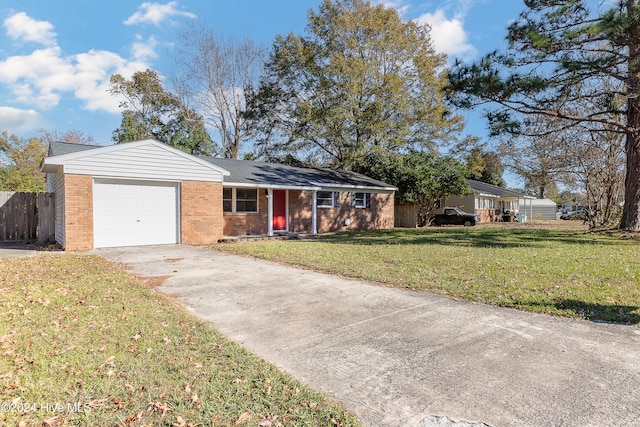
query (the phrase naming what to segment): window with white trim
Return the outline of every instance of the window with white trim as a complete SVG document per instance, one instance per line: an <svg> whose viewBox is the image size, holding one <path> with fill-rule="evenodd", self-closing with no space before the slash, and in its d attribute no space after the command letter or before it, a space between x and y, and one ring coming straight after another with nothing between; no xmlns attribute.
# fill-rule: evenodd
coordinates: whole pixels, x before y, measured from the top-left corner
<svg viewBox="0 0 640 427"><path fill-rule="evenodd" d="M352 207L359 208L370 208L370 193L360 192L352 192L351 195L351 203Z"/></svg>
<svg viewBox="0 0 640 427"><path fill-rule="evenodd" d="M329 208L336 207L340 206L340 192L334 191L317 191L316 196L316 206L323 208Z"/></svg>
<svg viewBox="0 0 640 427"><path fill-rule="evenodd" d="M223 212L228 213L258 213L258 190L255 188L223 188Z"/></svg>
<svg viewBox="0 0 640 427"><path fill-rule="evenodd" d="M223 188L223 212L228 213L233 212L233 189L231 188Z"/></svg>
<svg viewBox="0 0 640 427"><path fill-rule="evenodd" d="M495 207L495 200L491 198L479 198L478 201L478 209L494 209Z"/></svg>

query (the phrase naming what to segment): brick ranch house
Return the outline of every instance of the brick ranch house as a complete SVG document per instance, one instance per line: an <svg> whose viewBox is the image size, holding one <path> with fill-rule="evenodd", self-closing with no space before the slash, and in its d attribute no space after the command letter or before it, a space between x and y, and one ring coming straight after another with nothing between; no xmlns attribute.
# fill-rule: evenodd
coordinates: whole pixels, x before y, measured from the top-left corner
<svg viewBox="0 0 640 427"><path fill-rule="evenodd" d="M154 140L145 140L102 147L55 142L50 145L48 156L41 162L41 170L47 174L47 190L55 193L55 240L67 250L86 250L91 248L165 244L208 244L218 242L223 236L268 235L286 232L311 234L343 230L392 228L394 221L394 187L355 173L317 168L300 168L277 164L193 156Z"/></svg>

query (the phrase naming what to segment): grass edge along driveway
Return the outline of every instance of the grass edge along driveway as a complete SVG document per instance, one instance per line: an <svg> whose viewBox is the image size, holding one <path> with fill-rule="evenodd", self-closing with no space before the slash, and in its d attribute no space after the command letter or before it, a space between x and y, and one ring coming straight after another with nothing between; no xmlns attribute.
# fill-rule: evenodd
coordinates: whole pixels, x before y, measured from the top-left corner
<svg viewBox="0 0 640 427"><path fill-rule="evenodd" d="M341 405L310 389L263 360L223 337L207 323L197 319L171 299L150 289L158 279L138 279L97 256L41 254L36 257L0 259L0 424L24 426L104 425L133 426L162 425L179 427L220 425L255 426L304 425L311 426L360 426L358 420Z"/></svg>
<svg viewBox="0 0 640 427"><path fill-rule="evenodd" d="M347 277L377 282L389 286L419 290L462 299L535 312L593 320L632 324L640 324L640 241L619 236L575 230L478 226L473 228L455 227L366 231L337 233L306 240L265 240L211 246L217 250L275 261Z"/></svg>

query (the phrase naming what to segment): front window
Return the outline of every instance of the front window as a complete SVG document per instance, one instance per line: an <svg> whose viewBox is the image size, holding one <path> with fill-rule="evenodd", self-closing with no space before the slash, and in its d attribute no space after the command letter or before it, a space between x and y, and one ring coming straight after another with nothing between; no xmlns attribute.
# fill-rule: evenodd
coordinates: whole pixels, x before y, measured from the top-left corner
<svg viewBox="0 0 640 427"><path fill-rule="evenodd" d="M340 194L339 192L325 191L318 191L316 194L316 201L317 207L324 207L328 208L340 206L339 200Z"/></svg>
<svg viewBox="0 0 640 427"><path fill-rule="evenodd" d="M478 209L494 209L495 207L495 203L494 199L486 198L479 198L478 201Z"/></svg>
<svg viewBox="0 0 640 427"><path fill-rule="evenodd" d="M370 205L370 193L358 192L354 192L356 193L352 193L352 206L356 208L368 208Z"/></svg>
<svg viewBox="0 0 640 427"><path fill-rule="evenodd" d="M236 212L257 212L257 189L236 188Z"/></svg>
<svg viewBox="0 0 640 427"><path fill-rule="evenodd" d="M258 213L258 190L254 188L223 188L223 213Z"/></svg>
<svg viewBox="0 0 640 427"><path fill-rule="evenodd" d="M224 188L223 191L223 212L232 212L233 210L232 205L233 207L233 189L231 188Z"/></svg>

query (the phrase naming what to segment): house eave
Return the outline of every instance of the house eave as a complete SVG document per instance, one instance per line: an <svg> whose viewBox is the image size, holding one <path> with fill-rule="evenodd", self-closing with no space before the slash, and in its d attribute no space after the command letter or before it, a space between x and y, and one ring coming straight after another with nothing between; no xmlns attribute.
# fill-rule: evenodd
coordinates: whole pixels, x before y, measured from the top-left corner
<svg viewBox="0 0 640 427"><path fill-rule="evenodd" d="M280 184L258 183L250 183L228 182L224 181L223 186L224 187L251 188L268 189L300 190L315 191L321 190L321 187L309 186L285 185Z"/></svg>
<svg viewBox="0 0 640 427"><path fill-rule="evenodd" d="M397 187L384 187L372 186L358 185L338 184L334 184L326 183L326 184L314 182L313 184L323 189L355 189L360 190L381 191L390 192L397 191Z"/></svg>

